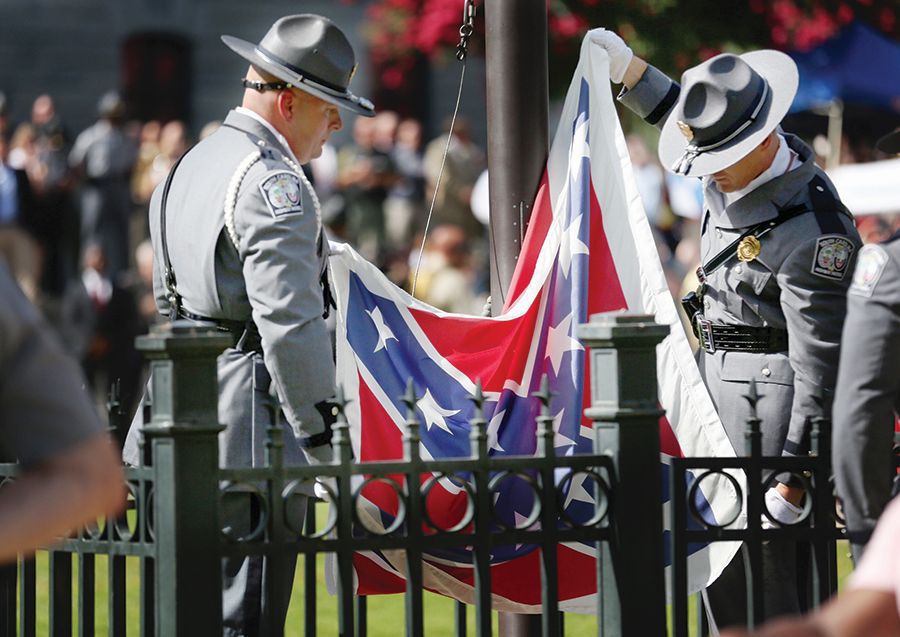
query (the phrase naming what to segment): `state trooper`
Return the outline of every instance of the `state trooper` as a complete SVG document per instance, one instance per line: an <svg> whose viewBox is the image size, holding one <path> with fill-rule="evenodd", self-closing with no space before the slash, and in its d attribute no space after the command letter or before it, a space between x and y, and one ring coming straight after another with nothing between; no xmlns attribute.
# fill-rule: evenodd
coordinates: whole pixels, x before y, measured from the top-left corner
<svg viewBox="0 0 900 637"><path fill-rule="evenodd" d="M835 396L832 437L832 458L837 491L841 499L853 556L857 562L892 494L892 486L896 489L892 450L896 415L900 413L900 231L882 244L865 245L860 252L848 293L848 303ZM900 129L879 140L877 147L892 156L900 153Z"/></svg>
<svg viewBox="0 0 900 637"><path fill-rule="evenodd" d="M589 32L591 41L609 53L611 81L624 84L619 100L661 131L658 153L663 166L677 174L702 178L705 209L701 219L700 289L684 301L702 350L698 353L700 370L734 449L742 451L749 404L745 399L751 379L759 383L761 397L757 409L761 419L763 455L771 456L807 454L810 421L830 414L850 272L860 244L853 220L805 143L778 128L796 93L799 72L790 57L767 49L739 55L721 54L684 72L680 85L634 54L618 35L602 28ZM793 542L764 545L765 612L768 617L799 611ZM718 626L746 623L743 565L740 552L707 592L709 606ZM767 513L763 523L795 521L800 514L801 488L773 480L765 495Z"/></svg>
<svg viewBox="0 0 900 637"><path fill-rule="evenodd" d="M330 303L327 266L328 248L316 195L300 166L318 156L331 134L342 127L340 107L368 117L374 115L374 105L348 90L356 68L354 52L344 33L327 18L303 13L278 19L258 44L225 35L222 42L251 64L243 81L243 105L229 112L221 128L186 153L151 197L150 226L155 259L154 288L158 309L169 317L211 322L234 336L234 346L225 350L218 359L219 417L225 429L220 436L220 464L231 468L263 465L267 431L279 407L283 410L285 464L321 463L331 461L330 433L336 379L330 341L323 317ZM225 635L267 635L282 628L265 624L268 605L276 603L282 627L288 600L269 600L264 596L267 562L260 557L224 560L223 605ZM250 497L225 500L225 521L237 535L255 525ZM125 460L137 464L138 418L134 420L124 452ZM295 563L291 557L285 589L289 596Z"/></svg>

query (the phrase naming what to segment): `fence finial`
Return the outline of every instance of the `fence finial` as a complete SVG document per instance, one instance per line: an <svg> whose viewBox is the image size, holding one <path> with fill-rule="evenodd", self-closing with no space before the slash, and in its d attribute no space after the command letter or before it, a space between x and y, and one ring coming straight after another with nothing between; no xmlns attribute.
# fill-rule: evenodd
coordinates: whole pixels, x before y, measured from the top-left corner
<svg viewBox="0 0 900 637"><path fill-rule="evenodd" d="M474 393L467 398L473 402L475 408L473 416L469 421L470 427L470 444L471 454L473 458L487 457L487 425L484 413L484 405L485 399L480 378L477 378Z"/></svg>
<svg viewBox="0 0 900 637"><path fill-rule="evenodd" d="M540 415L536 418L537 430L537 449L538 455L545 456L551 456L555 455L553 422L555 420L551 414L550 404L555 393L550 391L549 380L546 372L542 377L539 391L533 393L532 395L540 400L541 406Z"/></svg>
<svg viewBox="0 0 900 637"><path fill-rule="evenodd" d="M419 430L420 427L416 410L418 400L413 379L410 377L407 382L406 392L400 398L407 408L407 415L405 423L405 433L403 437L405 460L409 461L414 458L418 458L419 452L419 445L421 441Z"/></svg>

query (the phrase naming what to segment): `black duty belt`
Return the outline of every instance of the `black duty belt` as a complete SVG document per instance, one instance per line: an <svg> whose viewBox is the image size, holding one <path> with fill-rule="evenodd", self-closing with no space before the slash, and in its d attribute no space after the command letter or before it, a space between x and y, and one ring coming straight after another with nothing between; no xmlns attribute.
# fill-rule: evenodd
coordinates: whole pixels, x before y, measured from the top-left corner
<svg viewBox="0 0 900 637"><path fill-rule="evenodd" d="M192 313L181 307L178 311L178 317L200 322L206 322L214 324L217 330L231 334L234 340L234 348L246 353L263 353L259 332L252 320L242 321L210 318Z"/></svg>
<svg viewBox="0 0 900 637"><path fill-rule="evenodd" d="M717 350L762 353L786 352L788 347L788 335L786 330L769 327L754 327L713 323L697 314L694 318L693 328L702 348L708 353L712 353Z"/></svg>

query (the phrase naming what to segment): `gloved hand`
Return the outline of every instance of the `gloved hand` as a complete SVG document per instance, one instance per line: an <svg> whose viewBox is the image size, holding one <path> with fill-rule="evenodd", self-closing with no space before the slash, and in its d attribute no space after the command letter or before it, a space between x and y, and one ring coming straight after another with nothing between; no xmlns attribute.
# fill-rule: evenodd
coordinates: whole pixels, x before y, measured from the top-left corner
<svg viewBox="0 0 900 637"><path fill-rule="evenodd" d="M803 510L787 501L775 487L768 489L764 497L766 507L771 517L784 525L794 524L801 515ZM773 522L763 512L762 519L762 526L764 529L775 528L779 526Z"/></svg>
<svg viewBox="0 0 900 637"><path fill-rule="evenodd" d="M632 49L628 46L622 38L615 33L604 28L596 28L589 31L587 35L591 42L605 49L609 55L610 61L610 78L613 83L620 83L623 81L626 71L634 56Z"/></svg>
<svg viewBox="0 0 900 637"><path fill-rule="evenodd" d="M485 301L481 314L482 317L492 317L492 301L491 296L488 296Z"/></svg>
<svg viewBox="0 0 900 637"><path fill-rule="evenodd" d="M336 479L333 477L317 477L314 486L314 493L318 498L327 502L335 503L337 500L338 489Z"/></svg>

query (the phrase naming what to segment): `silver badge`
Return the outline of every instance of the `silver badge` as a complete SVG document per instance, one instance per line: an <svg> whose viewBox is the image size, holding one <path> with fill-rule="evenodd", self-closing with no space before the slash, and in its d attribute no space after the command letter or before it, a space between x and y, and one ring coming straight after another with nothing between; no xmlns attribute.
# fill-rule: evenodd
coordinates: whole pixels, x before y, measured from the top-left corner
<svg viewBox="0 0 900 637"><path fill-rule="evenodd" d="M299 177L294 173L287 171L283 171L274 174L265 179L259 186L265 201L270 210L275 217L291 213L302 212L301 201L301 187Z"/></svg>
<svg viewBox="0 0 900 637"><path fill-rule="evenodd" d="M821 237L817 242L811 272L816 275L835 280L842 280L847 271L854 248L853 244L847 239L841 236Z"/></svg>
<svg viewBox="0 0 900 637"><path fill-rule="evenodd" d="M863 247L858 257L851 285L848 290L849 294L867 297L871 296L884 270L889 257L882 247L875 245L868 245Z"/></svg>

